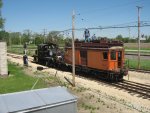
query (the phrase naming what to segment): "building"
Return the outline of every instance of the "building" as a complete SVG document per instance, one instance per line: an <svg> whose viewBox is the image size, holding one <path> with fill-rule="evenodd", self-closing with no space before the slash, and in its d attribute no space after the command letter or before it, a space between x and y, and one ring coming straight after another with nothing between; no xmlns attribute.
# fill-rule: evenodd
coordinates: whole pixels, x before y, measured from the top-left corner
<svg viewBox="0 0 150 113"><path fill-rule="evenodd" d="M0 76L2 77L6 77L8 75L8 71L7 60L7 46L6 42L0 42Z"/></svg>
<svg viewBox="0 0 150 113"><path fill-rule="evenodd" d="M77 100L76 96L73 95L68 92L66 88L62 87L55 87L53 88L49 88L39 89L27 91L13 93L5 94L0 95L0 113L77 113Z"/></svg>

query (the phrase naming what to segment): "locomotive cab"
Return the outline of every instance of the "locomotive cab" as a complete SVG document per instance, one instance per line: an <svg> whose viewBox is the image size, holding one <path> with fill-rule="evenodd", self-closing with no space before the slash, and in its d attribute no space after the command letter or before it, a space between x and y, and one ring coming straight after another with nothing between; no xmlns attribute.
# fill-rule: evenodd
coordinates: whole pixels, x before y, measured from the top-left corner
<svg viewBox="0 0 150 113"><path fill-rule="evenodd" d="M109 58L110 56L110 69L109 67L110 70L121 71L119 70L125 67L123 67L124 59L124 51L123 47L117 46L119 47L111 47L109 50L110 54Z"/></svg>
<svg viewBox="0 0 150 113"><path fill-rule="evenodd" d="M34 62L41 64L47 65L49 62L54 62L52 61L56 60L56 56L57 50L58 49L57 45L52 43L47 43L49 44L40 44L37 46L37 50L35 51L35 55L33 55L34 59Z"/></svg>

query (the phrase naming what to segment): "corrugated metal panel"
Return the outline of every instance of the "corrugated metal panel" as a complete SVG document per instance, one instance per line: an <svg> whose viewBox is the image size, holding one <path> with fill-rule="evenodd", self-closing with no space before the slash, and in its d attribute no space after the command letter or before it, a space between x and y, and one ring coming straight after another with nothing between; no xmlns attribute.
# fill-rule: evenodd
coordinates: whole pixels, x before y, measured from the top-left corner
<svg viewBox="0 0 150 113"><path fill-rule="evenodd" d="M76 97L68 92L65 88L59 87L55 87L53 88L47 88L34 90L28 91L26 91L14 93L0 95L0 113L17 112L33 112L37 110L42 110L41 112L46 109L51 109L51 110L50 111L57 111L61 110L60 106L70 105L69 104L75 105L76 99ZM67 109L70 110L74 110L71 112L67 112L70 113L75 113L76 110L72 109ZM74 106L72 106L72 108L77 108ZM53 112L49 112L49 113L53 113ZM58 105L59 107L59 108L57 107ZM54 108L52 109L50 108ZM58 112L55 112L56 113Z"/></svg>
<svg viewBox="0 0 150 113"><path fill-rule="evenodd" d="M76 105L77 107L76 103L71 103L63 105L62 105L58 107L49 108L37 111L29 112L30 113L77 113L77 109Z"/></svg>
<svg viewBox="0 0 150 113"><path fill-rule="evenodd" d="M54 87L56 88L51 88L46 90L42 89L44 90L38 90L34 91L41 97L42 97L43 101L47 104L49 105L50 104L57 103L65 101L68 101L73 99L76 97L74 97L69 93L65 91L64 92L64 88L56 87L58 88Z"/></svg>
<svg viewBox="0 0 150 113"><path fill-rule="evenodd" d="M5 104L4 100L3 99L1 95L0 98L0 113L4 113L8 112L7 107Z"/></svg>
<svg viewBox="0 0 150 113"><path fill-rule="evenodd" d="M33 91L31 92L22 92L13 94L9 94L5 96L3 96L4 101L6 106L7 106L9 112L19 111L21 110L33 108L43 106L46 104L38 97L39 96L32 92Z"/></svg>

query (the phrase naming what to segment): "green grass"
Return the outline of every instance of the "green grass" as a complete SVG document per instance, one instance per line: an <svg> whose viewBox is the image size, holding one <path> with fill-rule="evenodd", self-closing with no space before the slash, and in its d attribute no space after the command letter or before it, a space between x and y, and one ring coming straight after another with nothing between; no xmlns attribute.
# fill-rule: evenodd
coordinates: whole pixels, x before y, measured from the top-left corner
<svg viewBox="0 0 150 113"><path fill-rule="evenodd" d="M13 46L8 46L7 48L7 52L11 53L20 54L25 54L23 52L24 50L23 45L11 45ZM28 45L27 51L27 55L32 56L35 54L35 49L36 51L37 47L36 45Z"/></svg>
<svg viewBox="0 0 150 113"><path fill-rule="evenodd" d="M19 54L23 54L24 49L20 47L15 48L17 47L8 47L7 50L7 52L12 53ZM27 55L31 56L35 54L35 49L27 49Z"/></svg>
<svg viewBox="0 0 150 113"><path fill-rule="evenodd" d="M138 50L138 48L135 48L125 47L125 49L130 50ZM150 50L150 48L140 48L142 52L142 50Z"/></svg>
<svg viewBox="0 0 150 113"><path fill-rule="evenodd" d="M33 85L37 79L37 78L32 77L26 74L23 70L23 68L11 63L9 63L8 66L8 68L10 72L10 76L7 78L0 78L0 94L7 93L22 91L26 90L30 90ZM35 87L35 89L40 88L47 87L47 85L44 81L40 79Z"/></svg>
<svg viewBox="0 0 150 113"><path fill-rule="evenodd" d="M27 45L27 47L28 49L37 49L37 46L36 45ZM23 45L12 45L11 47L13 48L23 48ZM9 46L10 47L10 46Z"/></svg>
<svg viewBox="0 0 150 113"><path fill-rule="evenodd" d="M150 60L141 60L140 65L140 69L146 70L150 70ZM129 64L126 65L130 67L128 68L132 68L137 69L138 65L138 61L133 59L128 59L129 61L128 60Z"/></svg>

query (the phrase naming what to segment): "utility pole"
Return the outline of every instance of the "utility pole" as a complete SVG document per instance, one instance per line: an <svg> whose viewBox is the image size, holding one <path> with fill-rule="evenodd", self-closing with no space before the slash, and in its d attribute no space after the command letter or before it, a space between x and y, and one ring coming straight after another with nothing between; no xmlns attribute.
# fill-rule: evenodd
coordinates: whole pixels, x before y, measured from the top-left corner
<svg viewBox="0 0 150 113"><path fill-rule="evenodd" d="M11 34L11 32L9 32L9 44L11 50L12 45Z"/></svg>
<svg viewBox="0 0 150 113"><path fill-rule="evenodd" d="M47 29L43 29L44 40L44 44L46 41L45 40L46 30Z"/></svg>
<svg viewBox="0 0 150 113"><path fill-rule="evenodd" d="M129 33L129 40L130 38L130 27L128 27Z"/></svg>
<svg viewBox="0 0 150 113"><path fill-rule="evenodd" d="M75 13L73 9L72 16L72 81L74 88L75 86L75 51L74 42L75 32L74 34L75 28L75 24L74 26L75 22Z"/></svg>
<svg viewBox="0 0 150 113"><path fill-rule="evenodd" d="M138 69L140 69L140 9L143 7L137 6L138 10Z"/></svg>
<svg viewBox="0 0 150 113"><path fill-rule="evenodd" d="M27 36L30 42L30 38L31 34L30 36L31 32L29 29L28 29L24 30L24 31ZM28 42L23 42L26 43L30 43Z"/></svg>
<svg viewBox="0 0 150 113"><path fill-rule="evenodd" d="M21 46L21 33L19 33L20 43Z"/></svg>

